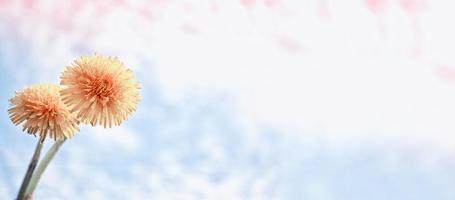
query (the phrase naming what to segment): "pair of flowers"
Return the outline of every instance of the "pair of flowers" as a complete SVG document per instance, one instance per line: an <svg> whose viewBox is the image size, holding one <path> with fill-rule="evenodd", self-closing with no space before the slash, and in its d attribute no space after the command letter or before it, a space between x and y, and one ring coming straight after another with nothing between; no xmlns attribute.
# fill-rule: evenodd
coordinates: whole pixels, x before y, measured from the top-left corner
<svg viewBox="0 0 455 200"><path fill-rule="evenodd" d="M140 90L139 84L135 78L133 72L125 67L117 58L98 55L84 56L76 60L62 72L60 79L60 86L52 84L40 84L31 86L17 93L10 101L12 106L8 111L12 122L17 125L23 124L23 130L30 134L36 135L38 133L41 138L49 137L55 140L70 138L79 131L79 122L88 123L93 126L100 125L107 127L111 127L115 125L119 125L135 111L140 98L139 90Z"/></svg>
<svg viewBox="0 0 455 200"><path fill-rule="evenodd" d="M17 200L31 199L33 193L42 174L58 150L65 140L75 135L79 130L80 121L94 126L101 125L106 128L119 125L135 111L140 99L140 87L132 71L126 68L117 58L98 55L89 56L84 56L76 60L61 73L60 80L60 85L48 84L39 84L28 87L18 92L10 101L12 107L8 110L10 118L14 124L23 126L23 130L40 138L38 142L18 194ZM41 150L44 142L47 137L53 138L55 142L38 165Z"/></svg>

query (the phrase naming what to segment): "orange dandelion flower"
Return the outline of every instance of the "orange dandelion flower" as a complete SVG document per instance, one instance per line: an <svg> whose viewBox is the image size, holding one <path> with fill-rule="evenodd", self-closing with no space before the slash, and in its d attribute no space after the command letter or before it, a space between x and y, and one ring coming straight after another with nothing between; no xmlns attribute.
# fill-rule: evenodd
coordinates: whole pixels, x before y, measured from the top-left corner
<svg viewBox="0 0 455 200"><path fill-rule="evenodd" d="M80 120L85 123L90 123L92 126L101 125L105 127L111 127L114 125L119 125L135 111L140 98L140 87L138 82L135 78L133 72L125 67L124 64L115 57L108 57L95 54L91 56L84 56L79 59L75 60L73 64L65 69L61 76L61 85L65 87L61 92L63 102L71 108L71 112L75 112Z"/></svg>
<svg viewBox="0 0 455 200"><path fill-rule="evenodd" d="M44 137L49 136L55 140L60 139L69 138L79 131L78 122L74 115L70 113L68 107L61 101L59 92L61 87L51 84L37 84L29 87L17 93L10 101L12 107L8 110L10 118L15 125L18 125L24 122L23 127L23 131L27 130L27 133L35 135L38 133L40 137Z"/></svg>

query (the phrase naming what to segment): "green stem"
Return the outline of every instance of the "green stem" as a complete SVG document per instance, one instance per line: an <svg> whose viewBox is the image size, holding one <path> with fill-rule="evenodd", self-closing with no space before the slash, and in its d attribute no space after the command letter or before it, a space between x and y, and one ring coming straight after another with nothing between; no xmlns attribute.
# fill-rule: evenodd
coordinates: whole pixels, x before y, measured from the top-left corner
<svg viewBox="0 0 455 200"><path fill-rule="evenodd" d="M25 196L25 193L27 188L30 183L31 178L34 171L38 162L41 152L45 138L45 136L42 137L41 136L36 146L34 153L30 162L28 168L21 185L17 198L17 200L23 200Z"/></svg>
<svg viewBox="0 0 455 200"><path fill-rule="evenodd" d="M63 139L61 140L57 140L51 147L41 161L36 171L33 175L31 179L30 183L25 193L26 195L31 196L32 196L35 189L43 173L57 152L66 140L67 139Z"/></svg>

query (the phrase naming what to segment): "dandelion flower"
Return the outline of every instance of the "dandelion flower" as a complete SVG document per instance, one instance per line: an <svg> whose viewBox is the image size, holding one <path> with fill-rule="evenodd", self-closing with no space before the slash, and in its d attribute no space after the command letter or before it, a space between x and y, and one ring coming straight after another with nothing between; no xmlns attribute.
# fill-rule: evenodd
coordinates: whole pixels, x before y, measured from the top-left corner
<svg viewBox="0 0 455 200"><path fill-rule="evenodd" d="M61 101L59 92L61 87L51 84L37 84L29 87L17 93L10 101L12 107L8 110L10 118L15 125L23 124L23 131L27 130L27 133L35 135L35 137L37 132L41 138L48 136L56 140L72 137L79 129L78 125L79 123L73 114L70 113L68 107Z"/></svg>
<svg viewBox="0 0 455 200"><path fill-rule="evenodd" d="M108 57L95 54L91 56L83 56L73 62L71 66L68 66L61 75L61 85L65 87L61 92L63 102L71 108L71 112L75 112L80 120L85 123L89 123L93 126L100 125L107 127L118 126L134 112L140 99L139 91L140 87L132 71L126 68L123 63L115 57Z"/></svg>

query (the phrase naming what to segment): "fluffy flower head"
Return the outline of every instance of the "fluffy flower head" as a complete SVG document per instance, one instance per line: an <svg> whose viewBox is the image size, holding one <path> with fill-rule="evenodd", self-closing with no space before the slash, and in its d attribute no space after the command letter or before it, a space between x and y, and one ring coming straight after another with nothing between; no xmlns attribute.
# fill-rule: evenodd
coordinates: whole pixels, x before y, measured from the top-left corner
<svg viewBox="0 0 455 200"><path fill-rule="evenodd" d="M15 125L23 124L23 131L27 130L27 133L35 135L37 133L42 137L48 136L54 139L58 139L69 138L79 131L78 122L74 115L70 113L68 108L61 100L59 92L61 87L51 84L39 84L37 85L33 85L21 91L17 92L15 96L10 100L11 108L8 110L10 118Z"/></svg>
<svg viewBox="0 0 455 200"><path fill-rule="evenodd" d="M106 128L115 125L119 125L135 111L140 98L140 87L132 71L128 69L115 57L96 55L84 56L76 60L62 72L60 84L64 87L61 93L63 102L71 108L71 112L75 112L80 120L85 123L89 123L93 126L102 125Z"/></svg>

